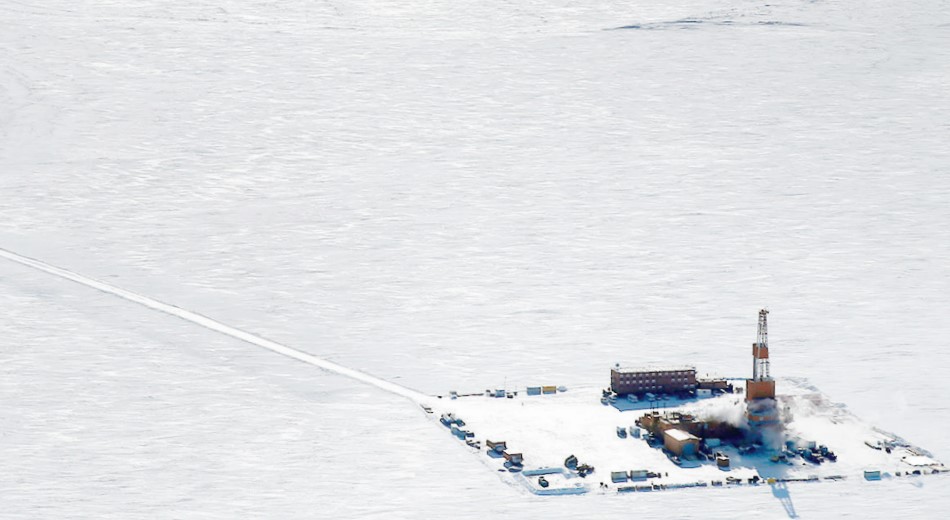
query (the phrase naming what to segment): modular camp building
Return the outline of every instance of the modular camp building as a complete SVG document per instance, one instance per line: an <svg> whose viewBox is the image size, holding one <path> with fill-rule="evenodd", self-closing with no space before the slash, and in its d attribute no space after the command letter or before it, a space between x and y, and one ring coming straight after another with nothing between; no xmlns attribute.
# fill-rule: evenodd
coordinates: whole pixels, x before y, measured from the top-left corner
<svg viewBox="0 0 950 520"><path fill-rule="evenodd" d="M626 395L630 394L643 395L650 393L656 394L669 393L673 394L693 392L697 388L696 371L694 367L637 368L625 368L618 366L611 369L611 390L618 395Z"/></svg>

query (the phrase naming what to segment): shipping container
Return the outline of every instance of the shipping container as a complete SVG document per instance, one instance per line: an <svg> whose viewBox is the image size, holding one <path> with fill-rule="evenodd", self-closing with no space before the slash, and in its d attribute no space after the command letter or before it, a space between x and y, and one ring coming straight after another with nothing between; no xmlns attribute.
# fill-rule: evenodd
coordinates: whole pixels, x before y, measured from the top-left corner
<svg viewBox="0 0 950 520"><path fill-rule="evenodd" d="M648 478L649 472L648 470L630 470L629 475L631 480L644 480Z"/></svg>
<svg viewBox="0 0 950 520"><path fill-rule="evenodd" d="M486 445L488 449L493 450L500 453L504 452L507 448L506 441L496 441L486 440Z"/></svg>
<svg viewBox="0 0 950 520"><path fill-rule="evenodd" d="M506 450L503 454L504 458L512 464L519 465L523 463L523 453L511 453Z"/></svg>

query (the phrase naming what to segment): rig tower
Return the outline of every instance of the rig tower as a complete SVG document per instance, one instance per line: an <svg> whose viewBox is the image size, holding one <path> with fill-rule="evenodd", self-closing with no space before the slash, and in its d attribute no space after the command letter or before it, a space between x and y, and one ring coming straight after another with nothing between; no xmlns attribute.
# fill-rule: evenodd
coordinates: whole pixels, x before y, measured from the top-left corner
<svg viewBox="0 0 950 520"><path fill-rule="evenodd" d="M771 425L775 425L778 421L778 415L775 404L775 382L769 374L769 356L767 322L768 310L762 309L759 313L757 339L753 346L753 371L752 378L746 380L746 405L748 422L757 436L762 436L762 428Z"/></svg>
<svg viewBox="0 0 950 520"><path fill-rule="evenodd" d="M746 401L766 398L775 399L775 382L770 375L767 321L768 310L759 310L757 340L753 345L753 377L746 381Z"/></svg>

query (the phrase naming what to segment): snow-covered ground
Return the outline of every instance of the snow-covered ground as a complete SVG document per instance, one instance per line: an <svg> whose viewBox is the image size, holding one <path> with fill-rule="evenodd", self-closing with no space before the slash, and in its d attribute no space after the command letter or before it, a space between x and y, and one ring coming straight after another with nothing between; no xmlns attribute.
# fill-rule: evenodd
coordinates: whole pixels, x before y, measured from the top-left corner
<svg viewBox="0 0 950 520"><path fill-rule="evenodd" d="M575 387L604 385L611 363L688 362L722 374L746 365L758 308L770 307L773 374L806 378L857 416L949 460L947 391L950 266L950 11L942 0L877 1L487 2L305 1L0 1L0 245L425 393L543 381ZM0 509L7 517L544 517L651 515L731 518L742 515L825 517L940 517L949 505L946 478L863 482L629 496L536 497L503 483L404 399L26 267L3 262L0 269Z"/></svg>
<svg viewBox="0 0 950 520"><path fill-rule="evenodd" d="M838 455L838 461L817 465L797 457L785 462L774 463L769 459L776 453L765 450L744 454L728 445L716 448L730 457L730 467L723 471L712 461L678 467L661 450L650 447L643 439L626 434L640 417L652 409L621 411L612 406L600 405L600 387L577 388L555 395L527 396L523 391L510 398L501 399L485 396L472 396L438 402L432 417L441 417L447 413L464 421L464 429L473 433L481 447L472 449L494 472L503 468L504 459L484 460L492 454L486 440L505 441L509 452L524 454L524 469L561 468L569 455L575 455L580 462L594 466L596 472L583 481L579 478L551 482L550 491L562 486L569 488L583 486L590 492L605 493L616 492L617 486L611 482L611 472L646 470L662 476L621 485L660 485L671 486L700 483L717 493L712 482L722 485L727 477L745 481L753 476L795 481L810 479L864 479L864 471L879 471L890 477L907 476L916 469L927 475L943 467L920 447L904 446L901 440L878 430L849 413L845 404L831 402L804 380L780 380L780 404L785 423L779 436L803 444L808 441L827 446ZM700 418L715 418L741 427L745 426L745 406L742 395L726 394L722 396L677 403L662 401L651 403L661 413L676 411L694 414ZM505 481L524 484L537 481L501 472ZM865 442L875 445L886 442L892 450L874 449ZM624 430L624 437L617 434L618 427ZM610 487L604 490L599 483L607 483Z"/></svg>

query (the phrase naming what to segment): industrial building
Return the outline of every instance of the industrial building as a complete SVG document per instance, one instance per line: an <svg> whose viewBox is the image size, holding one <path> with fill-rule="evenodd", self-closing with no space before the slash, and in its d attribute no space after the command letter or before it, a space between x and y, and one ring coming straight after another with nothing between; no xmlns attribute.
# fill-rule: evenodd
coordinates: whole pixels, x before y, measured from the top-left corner
<svg viewBox="0 0 950 520"><path fill-rule="evenodd" d="M743 430L725 422L715 421L699 421L693 415L679 412L672 412L661 414L657 410L643 415L637 421L638 425L649 432L655 439L665 438L665 432L672 429L677 429L691 434L701 439L734 440L739 440L743 438Z"/></svg>
<svg viewBox="0 0 950 520"><path fill-rule="evenodd" d="M734 393L734 386L725 379L697 379L697 390L706 390L724 393Z"/></svg>
<svg viewBox="0 0 950 520"><path fill-rule="evenodd" d="M637 422L637 425L656 437L660 437L666 430L675 428L687 431L694 431L697 424L693 415L684 413L676 412L661 413L657 411L644 414Z"/></svg>
<svg viewBox="0 0 950 520"><path fill-rule="evenodd" d="M618 365L611 369L611 390L618 395L627 395L632 394L640 396L648 393L659 394L682 394L694 392L697 386L696 371L694 367L642 368L623 368Z"/></svg>
<svg viewBox="0 0 950 520"><path fill-rule="evenodd" d="M664 447L673 454L682 457L693 457L698 454L700 438L682 430L673 428L664 431L663 435Z"/></svg>

